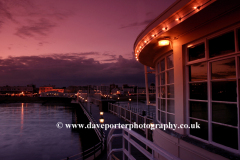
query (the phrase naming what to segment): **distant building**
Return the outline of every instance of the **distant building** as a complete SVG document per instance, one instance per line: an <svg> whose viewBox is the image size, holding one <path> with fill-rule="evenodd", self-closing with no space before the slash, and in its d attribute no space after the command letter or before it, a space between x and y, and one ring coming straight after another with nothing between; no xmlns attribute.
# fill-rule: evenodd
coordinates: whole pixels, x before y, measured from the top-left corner
<svg viewBox="0 0 240 160"><path fill-rule="evenodd" d="M61 97L72 98L76 98L76 93L66 93L55 91L50 91L46 92L43 92L41 93L41 97Z"/></svg>
<svg viewBox="0 0 240 160"><path fill-rule="evenodd" d="M123 93L125 94L134 93L134 88L136 87L132 86L129 86L125 84L122 86Z"/></svg>
<svg viewBox="0 0 240 160"><path fill-rule="evenodd" d="M104 95L109 95L110 93L110 87L105 85L101 85L100 88L101 94Z"/></svg>
<svg viewBox="0 0 240 160"><path fill-rule="evenodd" d="M0 93L3 94L21 94L19 93L24 94L28 94L33 93L33 86L9 86L8 85L0 87Z"/></svg>
<svg viewBox="0 0 240 160"><path fill-rule="evenodd" d="M55 86L41 86L43 87L39 87L39 94L46 92L54 91L62 93L64 93L64 89L58 89L53 87Z"/></svg>

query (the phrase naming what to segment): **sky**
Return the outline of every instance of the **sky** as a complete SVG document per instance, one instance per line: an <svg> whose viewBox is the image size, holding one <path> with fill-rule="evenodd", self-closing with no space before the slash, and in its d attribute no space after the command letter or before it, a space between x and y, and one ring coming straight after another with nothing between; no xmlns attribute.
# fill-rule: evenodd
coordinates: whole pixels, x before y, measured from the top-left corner
<svg viewBox="0 0 240 160"><path fill-rule="evenodd" d="M176 0L74 0L0 0L0 73L1 77L0 82L0 86L7 85L19 85L36 84L38 87L44 85L55 85L61 87L73 85L107 85L111 83L120 84L140 85L144 86L144 66L134 59L133 49L133 45L137 37L144 28L154 19ZM154 82L153 76L150 76L150 82Z"/></svg>

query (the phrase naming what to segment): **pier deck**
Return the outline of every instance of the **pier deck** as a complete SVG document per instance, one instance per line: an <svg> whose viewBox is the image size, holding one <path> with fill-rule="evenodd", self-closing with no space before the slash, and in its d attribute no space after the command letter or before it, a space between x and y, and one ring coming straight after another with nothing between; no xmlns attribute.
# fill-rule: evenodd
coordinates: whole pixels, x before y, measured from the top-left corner
<svg viewBox="0 0 240 160"><path fill-rule="evenodd" d="M129 123L125 121L119 117L109 112L104 112L103 119L104 117L104 124L127 124ZM84 103L84 107L91 113L94 119L98 122L99 122L100 116L100 111L98 106L94 104L90 104ZM122 146L122 138L116 138L114 141L113 146L111 147L116 148L121 148ZM96 160L106 160L107 158L107 151L105 150L101 155L96 158ZM133 130L135 131L144 137L145 137L144 131L136 129L138 130ZM105 133L106 139L108 135L110 129L107 130L103 129L103 132ZM117 154L117 157L122 156L121 154ZM121 132L121 130L118 131ZM131 150L134 151L134 150L135 149Z"/></svg>

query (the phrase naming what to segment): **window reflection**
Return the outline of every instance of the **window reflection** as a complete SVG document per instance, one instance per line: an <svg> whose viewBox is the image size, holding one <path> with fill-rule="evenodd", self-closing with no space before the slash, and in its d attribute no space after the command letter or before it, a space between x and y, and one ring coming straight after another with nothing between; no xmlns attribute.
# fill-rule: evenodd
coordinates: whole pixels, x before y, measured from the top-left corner
<svg viewBox="0 0 240 160"><path fill-rule="evenodd" d="M234 31L230 32L215 38L209 40L209 54L210 58L217 56L226 54L230 53L235 52L235 47L234 36L234 32L232 32Z"/></svg>
<svg viewBox="0 0 240 160"><path fill-rule="evenodd" d="M236 71L235 62L235 58L230 58L232 59L228 59L220 61L212 62L212 79L223 79L232 78L236 78Z"/></svg>
<svg viewBox="0 0 240 160"><path fill-rule="evenodd" d="M161 72L162 71L166 70L165 69L165 60L163 59L160 63Z"/></svg>
<svg viewBox="0 0 240 160"><path fill-rule="evenodd" d="M233 128L229 127L216 124L212 124L212 139L213 141L229 147L236 149L238 149L238 132L236 128Z"/></svg>
<svg viewBox="0 0 240 160"><path fill-rule="evenodd" d="M167 69L173 68L173 54L171 54L171 55L167 57Z"/></svg>
<svg viewBox="0 0 240 160"><path fill-rule="evenodd" d="M202 62L204 63L200 63L194 64L190 66L189 67L189 81L198 81L207 80L207 62Z"/></svg>
<svg viewBox="0 0 240 160"><path fill-rule="evenodd" d="M191 101L190 104L190 117L201 119L208 120L208 103L206 102L197 102Z"/></svg>
<svg viewBox="0 0 240 160"><path fill-rule="evenodd" d="M196 59L204 58L205 56L205 44L203 43L195 46L191 46L193 47L188 48L189 57L189 61L198 60Z"/></svg>
<svg viewBox="0 0 240 160"><path fill-rule="evenodd" d="M164 85L165 83L165 72L160 74L161 76L161 85Z"/></svg>
<svg viewBox="0 0 240 160"><path fill-rule="evenodd" d="M166 113L162 112L161 113L161 121L162 123L166 123Z"/></svg>
<svg viewBox="0 0 240 160"><path fill-rule="evenodd" d="M214 122L218 122L235 126L237 126L238 122L237 109L237 105L235 104L216 103L212 103L212 119Z"/></svg>
<svg viewBox="0 0 240 160"><path fill-rule="evenodd" d="M238 43L238 50L240 50L240 29L237 30Z"/></svg>
<svg viewBox="0 0 240 160"><path fill-rule="evenodd" d="M207 95L208 97L207 90L207 83L191 83L189 84L190 92L190 99L206 100L207 100Z"/></svg>
<svg viewBox="0 0 240 160"><path fill-rule="evenodd" d="M190 120L190 124L196 124L196 123L200 124L201 128L200 126L200 129L195 129L197 128L190 129L190 134L203 139L208 140L208 124L207 122L199 121L191 119Z"/></svg>
<svg viewBox="0 0 240 160"><path fill-rule="evenodd" d="M175 83L174 82L174 73L173 69L168 71L167 72L167 84Z"/></svg>
<svg viewBox="0 0 240 160"><path fill-rule="evenodd" d="M167 114L167 123L171 122L169 123L173 124L175 123L175 116L171 114Z"/></svg>
<svg viewBox="0 0 240 160"><path fill-rule="evenodd" d="M165 111L165 99L161 99L161 110Z"/></svg>
<svg viewBox="0 0 240 160"><path fill-rule="evenodd" d="M161 97L161 98L165 98L165 86L161 87L161 95L160 93Z"/></svg>
<svg viewBox="0 0 240 160"><path fill-rule="evenodd" d="M222 82L212 82L212 100L221 101L225 101L236 102L237 100L236 85L236 81L224 81Z"/></svg>
<svg viewBox="0 0 240 160"><path fill-rule="evenodd" d="M175 113L174 102L174 100L167 100L167 112L171 113Z"/></svg>
<svg viewBox="0 0 240 160"><path fill-rule="evenodd" d="M167 88L167 98L174 98L174 85L168 85Z"/></svg>

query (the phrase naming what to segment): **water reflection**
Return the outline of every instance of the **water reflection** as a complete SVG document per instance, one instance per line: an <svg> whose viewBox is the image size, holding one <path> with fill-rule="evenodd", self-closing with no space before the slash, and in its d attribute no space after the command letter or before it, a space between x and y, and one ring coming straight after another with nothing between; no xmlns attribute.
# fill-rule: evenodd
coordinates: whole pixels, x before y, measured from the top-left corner
<svg viewBox="0 0 240 160"><path fill-rule="evenodd" d="M74 132L70 129L62 128L64 129L56 129L56 122L68 123L72 123L72 109L67 106L43 106L40 104L35 104L17 103L15 104L0 104L0 147L0 159L17 160L23 160L30 159L39 160L62 159L75 154L81 152L80 138L78 132Z"/></svg>
<svg viewBox="0 0 240 160"><path fill-rule="evenodd" d="M21 114L21 130L20 130L22 134L24 120L24 103L22 103Z"/></svg>

